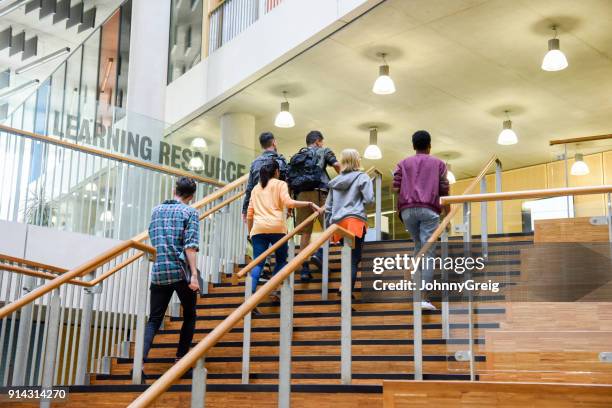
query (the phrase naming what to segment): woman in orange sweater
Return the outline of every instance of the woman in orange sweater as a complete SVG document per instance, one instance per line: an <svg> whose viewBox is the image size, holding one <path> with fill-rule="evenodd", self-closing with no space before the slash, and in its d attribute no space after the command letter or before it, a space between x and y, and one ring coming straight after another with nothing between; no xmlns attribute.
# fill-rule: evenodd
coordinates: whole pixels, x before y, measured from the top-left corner
<svg viewBox="0 0 612 408"><path fill-rule="evenodd" d="M293 200L289 195L287 182L279 180L279 166L277 160L270 160L261 167L259 181L252 191L247 212L247 223L253 247L253 260L259 256L283 237L287 233L285 208L309 207L314 211L320 211L319 207L311 202ZM286 242L275 251L276 261L274 271L274 275L287 264L288 246ZM262 269L265 263L265 259L251 271L252 283L252 294L256 291Z"/></svg>

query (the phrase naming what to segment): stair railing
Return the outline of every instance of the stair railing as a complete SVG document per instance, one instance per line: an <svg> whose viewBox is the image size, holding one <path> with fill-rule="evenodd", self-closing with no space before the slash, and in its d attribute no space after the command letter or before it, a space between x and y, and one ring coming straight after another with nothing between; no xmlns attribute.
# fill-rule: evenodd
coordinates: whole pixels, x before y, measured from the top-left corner
<svg viewBox="0 0 612 408"><path fill-rule="evenodd" d="M6 336L8 340L7 352L1 355L12 357L11 347L15 344L31 344L25 338L14 337L18 309L21 316L30 316L35 311L40 322L42 312L46 311L44 332L35 336L42 341L45 361L36 378L33 362L29 379L15 377L8 369L14 365L6 361L2 383L6 385L11 376L13 385L42 383L46 387L60 383L85 384L87 380L87 366L93 367L97 360L97 372L108 371L109 361L104 356L120 355L128 357L130 341L136 341L136 354L141 354L147 305L149 261L154 259L155 249L146 243L149 234L145 231L106 251L87 262L71 270L33 270L15 265L1 268L19 274L18 281L9 278L5 287L1 285L4 275L0 273L0 290L4 289L6 303L1 309L0 345ZM240 205L236 201L243 196L248 174L207 195L192 205L201 212L201 216L200 268L206 272L205 282L219 282L221 270L228 274L233 272L234 264L244 263L244 249L246 245L246 229L239 221ZM0 130L6 132L122 162L128 160L131 164L159 171L201 179L201 177L155 165L123 157L115 158L109 153L36 134L2 126ZM101 295L101 285L119 271L129 268L133 273L118 283L113 278L106 285L109 289ZM58 348L58 339L69 335L68 330L72 333L72 341L65 341L63 351ZM134 366L133 383L141 383L141 367ZM117 286L122 295L120 301L109 294ZM172 313L178 314L178 303L175 299L170 309ZM85 288L81 300L81 292L64 284L76 285ZM81 316L80 322L81 332L76 331L79 311ZM97 293L97 311L94 316L94 297ZM224 185L218 181L205 179L217 185ZM27 352L14 358L27 358ZM205 293L209 287L206 283L202 289ZM65 322L67 333L62 334ZM61 361L61 368L54 365ZM92 319L94 331L91 337ZM22 287L25 294L20 297Z"/></svg>
<svg viewBox="0 0 612 408"><path fill-rule="evenodd" d="M612 242L612 185L601 185L597 186L571 187L559 188L503 192L472 194L466 194L453 196L441 197L441 205L462 204L463 212L463 233L464 249L469 256L470 251L470 241L472 236L471 227L471 203L478 202L483 203L494 201L501 203L508 200L525 199L540 199L544 198L601 194L607 194L607 210L606 221L608 228L608 233L609 241ZM470 378L473 382L476 377L474 351L473 320L473 294L470 290L468 297L468 353L470 368ZM486 211L486 207L481 207L481 211ZM459 206L453 208L458 211ZM465 277L469 280L469 275Z"/></svg>
<svg viewBox="0 0 612 408"><path fill-rule="evenodd" d="M311 255L335 234L341 234L344 238L341 266L342 295L341 306L342 325L341 356L341 381L346 384L351 383L351 249L354 244L354 235L336 224L333 224L326 229L303 250L297 256L290 251L288 264L277 273L266 283L248 298L203 339L158 379L142 394L130 404L130 407L145 407L150 405L187 372L193 366L191 406L203 406L206 387L206 370L204 366L205 355L219 340L242 320L270 294L281 285L281 311L287 318L281 320L281 339L280 350L282 362L279 366L279 382L282 375L282 386L279 385L279 403L286 407L285 400L290 397L290 352L292 321L290 314L293 308L292 299L292 276ZM306 220L301 225L312 221L319 214L313 214L310 221Z"/></svg>
<svg viewBox="0 0 612 408"><path fill-rule="evenodd" d="M414 380L423 380L422 322L421 293L418 289L413 292L413 321L414 329L413 333L414 341ZM432 235L415 256L415 258L419 258L425 255L430 249L440 239L442 243L442 258L448 257L448 234L447 229L451 221L460 209L456 206L451 208ZM478 174L463 192L464 195L472 192L479 185L486 190L486 175L492 165L496 164L496 174L501 174L501 163L495 154L486 163ZM449 319L450 311L447 292L443 291L442 296L441 311L443 338L448 339L450 335L450 324ZM407 280L411 278L416 282L421 282L421 268L414 270L407 270L405 276ZM469 324L469 328L472 329L472 311L470 307L468 312ZM445 270L443 272L443 281L447 278ZM483 231L483 238L486 242L486 231ZM501 188L501 183L497 183L497 188ZM497 176L498 180L501 180L501 176Z"/></svg>

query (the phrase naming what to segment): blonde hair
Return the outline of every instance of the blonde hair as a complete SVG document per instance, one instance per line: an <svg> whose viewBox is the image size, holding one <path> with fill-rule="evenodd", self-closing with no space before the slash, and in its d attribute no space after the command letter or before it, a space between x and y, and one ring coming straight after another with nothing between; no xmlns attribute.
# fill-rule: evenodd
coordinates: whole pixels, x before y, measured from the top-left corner
<svg viewBox="0 0 612 408"><path fill-rule="evenodd" d="M340 163L343 173L361 170L361 158L359 153L357 150L349 148L350 149L344 149L341 153Z"/></svg>

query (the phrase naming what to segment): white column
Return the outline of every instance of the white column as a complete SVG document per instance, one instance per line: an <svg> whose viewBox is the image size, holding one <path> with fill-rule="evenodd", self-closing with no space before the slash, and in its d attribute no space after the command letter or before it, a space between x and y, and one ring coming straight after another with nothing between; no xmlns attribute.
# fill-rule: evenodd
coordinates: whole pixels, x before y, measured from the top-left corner
<svg viewBox="0 0 612 408"><path fill-rule="evenodd" d="M251 162L259 151L257 137L255 129L255 118L252 114L244 113L227 113L220 118L221 135L220 158L231 166L237 165L236 172L247 173ZM232 180L235 173L232 166L225 174ZM221 174L220 178L225 181L230 181Z"/></svg>

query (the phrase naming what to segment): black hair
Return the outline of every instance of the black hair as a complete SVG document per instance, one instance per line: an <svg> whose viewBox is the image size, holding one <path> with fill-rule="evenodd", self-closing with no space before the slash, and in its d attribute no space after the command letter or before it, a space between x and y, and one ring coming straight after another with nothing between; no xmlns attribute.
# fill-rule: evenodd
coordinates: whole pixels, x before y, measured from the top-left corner
<svg viewBox="0 0 612 408"><path fill-rule="evenodd" d="M259 181L263 189L266 187L270 179L274 178L277 170L279 170L279 165L277 161L273 159L270 159L265 162L260 169L259 177Z"/></svg>
<svg viewBox="0 0 612 408"><path fill-rule="evenodd" d="M311 145L318 141L323 140L324 138L321 132L317 130L312 130L307 134L306 139L306 145L310 146Z"/></svg>
<svg viewBox="0 0 612 408"><path fill-rule="evenodd" d="M260 144L263 149L269 148L272 144L275 139L274 135L270 132L264 132L260 134L259 139Z"/></svg>
<svg viewBox="0 0 612 408"><path fill-rule="evenodd" d="M181 177L176 180L175 186L175 194L182 198L190 197L194 195L197 187L195 182L192 178L186 177Z"/></svg>
<svg viewBox="0 0 612 408"><path fill-rule="evenodd" d="M428 149L431 145L431 137L428 131L423 130L419 130L414 133L412 137L413 148L417 151L423 151Z"/></svg>

